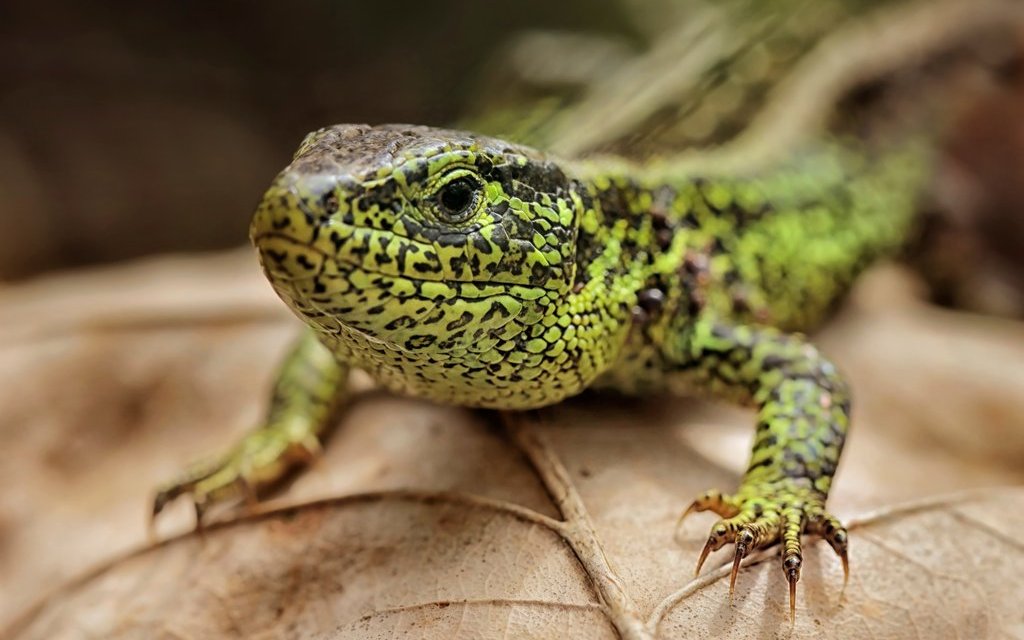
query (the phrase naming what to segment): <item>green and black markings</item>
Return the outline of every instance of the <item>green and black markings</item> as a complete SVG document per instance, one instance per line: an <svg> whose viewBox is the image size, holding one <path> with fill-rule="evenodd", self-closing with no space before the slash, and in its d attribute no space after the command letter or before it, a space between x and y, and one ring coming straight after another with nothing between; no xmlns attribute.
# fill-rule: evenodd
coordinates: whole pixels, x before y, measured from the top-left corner
<svg viewBox="0 0 1024 640"><path fill-rule="evenodd" d="M916 201L930 175L932 140L910 132L860 139L825 133L741 168L700 171L700 164L672 157L638 164L621 158L566 160L490 137L465 132L406 125L339 125L312 132L266 193L252 220L251 237L275 292L309 328L280 374L267 424L214 464L196 466L159 492L154 511L179 494L191 493L200 513L208 504L252 492L313 455L333 412L344 405L347 371L362 368L385 388L446 404L518 411L551 405L593 386L632 393L663 391L705 393L750 405L757 413L755 441L747 471L734 494L708 491L689 507L718 513L699 563L713 550L735 542L734 582L740 561L753 549L780 543L792 601L802 565L800 534L821 534L847 564L847 530L824 509L849 426L850 392L834 365L799 333L818 326L867 265L898 250L912 228Z"/></svg>

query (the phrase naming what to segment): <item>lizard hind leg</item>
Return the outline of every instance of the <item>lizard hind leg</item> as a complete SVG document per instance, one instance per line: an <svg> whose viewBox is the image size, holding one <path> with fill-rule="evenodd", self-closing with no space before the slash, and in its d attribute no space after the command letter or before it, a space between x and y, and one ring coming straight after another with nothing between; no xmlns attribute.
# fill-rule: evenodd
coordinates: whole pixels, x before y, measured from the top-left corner
<svg viewBox="0 0 1024 640"><path fill-rule="evenodd" d="M791 618L795 610L795 596L803 561L800 537L806 533L822 535L839 555L847 571L847 533L838 520L825 511L825 504L848 428L850 403L847 387L834 365L801 336L761 326L735 325L714 317L699 317L685 325L666 353L691 383L722 396L735 398L757 409L757 425L749 464L736 492L727 497L716 491L705 492L686 512L711 510L723 517L712 528L697 565L698 571L710 552L735 543L730 589L732 594L742 560L753 551L782 542L782 567L789 586Z"/></svg>

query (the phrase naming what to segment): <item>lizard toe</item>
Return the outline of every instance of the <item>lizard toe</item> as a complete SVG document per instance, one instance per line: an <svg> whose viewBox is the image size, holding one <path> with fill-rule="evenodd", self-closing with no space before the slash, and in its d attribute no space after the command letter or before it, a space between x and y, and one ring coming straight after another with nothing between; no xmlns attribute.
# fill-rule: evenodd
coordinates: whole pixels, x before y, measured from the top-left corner
<svg viewBox="0 0 1024 640"><path fill-rule="evenodd" d="M803 560L801 536L806 533L820 536L826 540L842 561L845 581L848 577L848 533L838 519L825 511L823 496L795 482L787 482L757 487L744 487L735 496L725 496L716 491L710 491L702 495L685 512L710 511L726 516L714 524L699 557L696 571L698 575L709 554L731 543L735 545L730 576L730 597L734 592L742 560L755 550L766 548L782 542L782 566L789 588L790 619L795 619L796 589L800 576Z"/></svg>
<svg viewBox="0 0 1024 640"><path fill-rule="evenodd" d="M320 443L316 438L307 434L298 440L293 439L287 430L268 427L249 434L224 456L192 464L177 478L158 489L154 499L152 513L153 520L172 501L183 495L190 495L194 504L197 528L202 526L204 518L212 507L241 500L251 506L258 501L259 491L281 479L289 469L297 464L310 462L321 453Z"/></svg>

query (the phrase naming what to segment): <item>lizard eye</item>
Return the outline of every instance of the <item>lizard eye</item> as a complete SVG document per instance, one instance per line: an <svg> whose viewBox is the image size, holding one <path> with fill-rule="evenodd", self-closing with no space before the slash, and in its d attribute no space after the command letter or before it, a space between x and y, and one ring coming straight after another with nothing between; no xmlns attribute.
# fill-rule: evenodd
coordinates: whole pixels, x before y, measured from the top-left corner
<svg viewBox="0 0 1024 640"><path fill-rule="evenodd" d="M436 199L438 210L448 222L458 223L466 221L476 210L480 195L480 183L475 179L467 175L459 177L448 182L437 192Z"/></svg>

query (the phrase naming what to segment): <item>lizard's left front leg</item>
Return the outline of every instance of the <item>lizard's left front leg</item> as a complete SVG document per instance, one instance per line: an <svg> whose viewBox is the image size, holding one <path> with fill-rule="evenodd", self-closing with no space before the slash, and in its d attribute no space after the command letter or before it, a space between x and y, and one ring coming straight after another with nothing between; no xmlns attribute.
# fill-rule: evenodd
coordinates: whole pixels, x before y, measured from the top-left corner
<svg viewBox="0 0 1024 640"><path fill-rule="evenodd" d="M750 463L737 491L730 495L711 490L696 499L686 512L710 510L722 517L713 527L697 565L697 573L710 552L734 541L735 553L730 585L731 594L742 559L753 550L782 542L782 563L790 588L791 617L795 610L795 591L802 564L801 533L822 535L842 559L844 575L848 574L846 529L824 507L847 432L850 406L848 388L832 363L802 337L759 326L737 325L711 317L700 317L685 323L664 349L670 364L698 386L716 395L735 399L757 407L757 427Z"/></svg>

